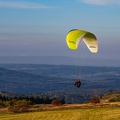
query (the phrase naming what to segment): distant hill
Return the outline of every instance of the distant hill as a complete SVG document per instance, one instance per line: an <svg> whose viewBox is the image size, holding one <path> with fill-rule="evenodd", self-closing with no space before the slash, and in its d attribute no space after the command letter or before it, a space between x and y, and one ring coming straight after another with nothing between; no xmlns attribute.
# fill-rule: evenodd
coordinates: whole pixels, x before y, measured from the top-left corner
<svg viewBox="0 0 120 120"><path fill-rule="evenodd" d="M80 66L81 72L80 71L82 85L79 89L74 86L74 82L76 81L76 72L77 66L61 65L50 65L20 64L0 64L0 91L3 91L17 93L26 93L24 94L32 93L36 93L36 95L46 94L50 96L53 96L64 97L67 102L68 100L68 103L74 102L78 103L88 99L92 96L94 95L98 96L97 95L101 96L106 93L112 91L120 91L120 68L118 67L90 67Z"/></svg>
<svg viewBox="0 0 120 120"><path fill-rule="evenodd" d="M4 91L19 92L27 92L38 91L38 88L41 87L42 87L42 81L46 78L42 78L41 76L39 76L32 74L28 73L20 72L13 70L9 70L0 68L0 89ZM36 88L37 85L37 90Z"/></svg>

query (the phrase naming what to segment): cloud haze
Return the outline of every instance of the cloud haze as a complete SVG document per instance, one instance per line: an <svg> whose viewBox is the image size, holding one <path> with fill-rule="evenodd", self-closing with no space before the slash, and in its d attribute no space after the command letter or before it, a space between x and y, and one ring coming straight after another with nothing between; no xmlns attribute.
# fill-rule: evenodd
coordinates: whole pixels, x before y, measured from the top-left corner
<svg viewBox="0 0 120 120"><path fill-rule="evenodd" d="M84 3L90 4L101 5L118 5L119 4L120 6L120 0L79 0L82 1Z"/></svg>
<svg viewBox="0 0 120 120"><path fill-rule="evenodd" d="M3 1L5 2L1 1L0 2L0 7L5 8L18 8L31 9L41 9L45 8L43 9L48 8L54 8L56 7L41 5L43 4L38 4L30 2L11 2L5 1L7 2Z"/></svg>

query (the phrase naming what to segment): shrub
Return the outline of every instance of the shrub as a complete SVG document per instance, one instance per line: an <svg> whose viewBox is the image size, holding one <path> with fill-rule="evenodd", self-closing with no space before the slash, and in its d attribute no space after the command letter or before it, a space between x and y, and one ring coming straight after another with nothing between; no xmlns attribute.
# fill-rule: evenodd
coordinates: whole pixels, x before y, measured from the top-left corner
<svg viewBox="0 0 120 120"><path fill-rule="evenodd" d="M117 101L113 98L108 101L110 102L115 102Z"/></svg>
<svg viewBox="0 0 120 120"><path fill-rule="evenodd" d="M1 108L5 107L4 103L1 99L0 101L0 108Z"/></svg>
<svg viewBox="0 0 120 120"><path fill-rule="evenodd" d="M17 101L16 101L15 105L10 105L8 108L9 113L10 112L19 113L23 112L27 112L30 107L30 101L24 100L19 100Z"/></svg>
<svg viewBox="0 0 120 120"><path fill-rule="evenodd" d="M93 97L92 99L91 97L91 102L94 103L100 103L100 99L97 97Z"/></svg>
<svg viewBox="0 0 120 120"><path fill-rule="evenodd" d="M110 99L109 102L120 102L120 96L117 96L117 97Z"/></svg>
<svg viewBox="0 0 120 120"><path fill-rule="evenodd" d="M62 101L56 99L52 101L51 104L54 105L58 106L63 104Z"/></svg>

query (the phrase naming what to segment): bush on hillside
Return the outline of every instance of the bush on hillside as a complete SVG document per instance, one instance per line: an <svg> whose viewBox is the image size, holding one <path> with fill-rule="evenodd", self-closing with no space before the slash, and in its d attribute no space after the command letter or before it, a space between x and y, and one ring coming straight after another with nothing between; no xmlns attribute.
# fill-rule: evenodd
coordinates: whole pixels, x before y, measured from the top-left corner
<svg viewBox="0 0 120 120"><path fill-rule="evenodd" d="M116 96L116 97L109 100L109 102L120 102L120 95Z"/></svg>
<svg viewBox="0 0 120 120"><path fill-rule="evenodd" d="M27 112L30 107L30 103L31 105L30 101L24 100L20 100L16 101L17 102L13 105L10 105L8 108L9 113L10 112L19 113L23 112Z"/></svg>
<svg viewBox="0 0 120 120"><path fill-rule="evenodd" d="M100 103L100 99L97 97L92 97L90 101L93 103Z"/></svg>
<svg viewBox="0 0 120 120"><path fill-rule="evenodd" d="M57 99L54 100L50 103L53 105L54 105L58 106L63 104L62 101L61 101Z"/></svg>

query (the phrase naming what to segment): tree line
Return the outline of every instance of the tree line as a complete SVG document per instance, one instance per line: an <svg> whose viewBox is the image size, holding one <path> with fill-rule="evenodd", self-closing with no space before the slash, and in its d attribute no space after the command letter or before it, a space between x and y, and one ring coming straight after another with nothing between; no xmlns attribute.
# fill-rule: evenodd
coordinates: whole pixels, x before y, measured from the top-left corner
<svg viewBox="0 0 120 120"><path fill-rule="evenodd" d="M47 96L42 97L36 96L18 96L10 97L0 94L0 108L3 108L7 107L9 112L18 113L22 112L26 112L30 110L28 109L32 106L30 105L41 104L50 104L57 105L61 105L65 103L65 100L63 99L61 100L57 98L50 98Z"/></svg>
<svg viewBox="0 0 120 120"><path fill-rule="evenodd" d="M7 102L9 102L10 105L12 105L14 101L23 100L29 101L31 105L38 104L51 104L52 101L56 99L59 99L57 98L50 98L47 96L39 97L41 96L16 96L10 97L0 94L0 106L3 105L1 103L4 102L2 103ZM63 105L65 102L65 100L63 99L59 100L62 102ZM3 106L5 106L4 104Z"/></svg>

